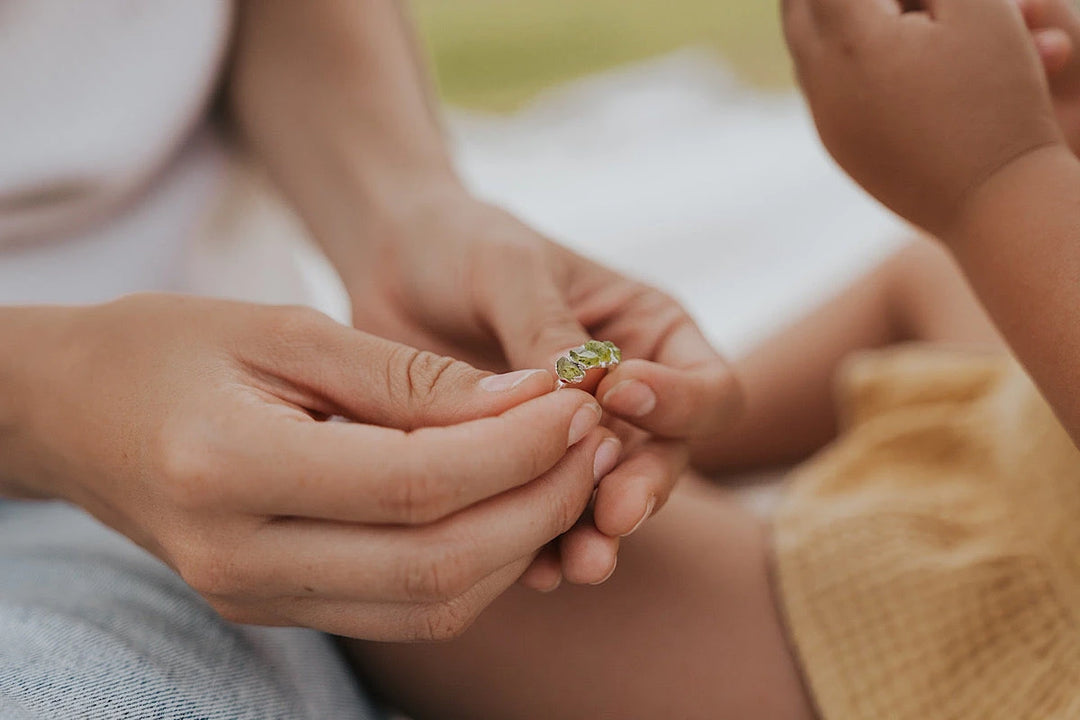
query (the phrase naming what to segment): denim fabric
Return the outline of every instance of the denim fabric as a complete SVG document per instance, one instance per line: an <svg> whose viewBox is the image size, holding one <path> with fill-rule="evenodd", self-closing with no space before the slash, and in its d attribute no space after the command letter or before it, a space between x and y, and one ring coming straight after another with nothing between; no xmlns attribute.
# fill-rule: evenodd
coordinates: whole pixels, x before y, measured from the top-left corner
<svg viewBox="0 0 1080 720"><path fill-rule="evenodd" d="M329 638L316 632L297 629L241 627L223 621L165 565L76 509L60 504L0 502L0 718L19 720L107 719L252 720L299 719L369 720L377 717Z"/></svg>

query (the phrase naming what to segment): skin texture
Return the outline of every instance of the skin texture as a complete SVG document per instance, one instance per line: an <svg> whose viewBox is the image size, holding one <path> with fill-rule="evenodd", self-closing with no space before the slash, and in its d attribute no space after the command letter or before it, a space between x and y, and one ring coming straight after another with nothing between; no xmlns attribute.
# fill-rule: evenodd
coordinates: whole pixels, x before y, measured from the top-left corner
<svg viewBox="0 0 1080 720"><path fill-rule="evenodd" d="M1080 351L1080 332L1076 308L1080 306L1080 229L1080 164L1065 143L1077 128L1051 125L1057 117L1068 117L1076 102L1073 65L1066 65L1047 82L1039 68L1021 10L1010 0L936 0L915 12L903 13L892 3L855 0L787 0L784 20L801 78L826 144L841 164L872 193L912 221L936 229L1017 357L1023 362L1075 441L1080 439L1080 385L1076 381L1075 359ZM1063 30L1076 33L1072 22Z"/></svg>
<svg viewBox="0 0 1080 720"><path fill-rule="evenodd" d="M461 639L441 646L411 647L352 642L348 647L356 665L417 718L493 717L508 718L790 718L813 717L812 703L797 681L796 668L765 578L769 560L761 528L722 489L690 483L675 495L667 512L625 545L621 569L607 586L591 593L568 587L547 600L509 592ZM908 248L813 315L758 349L737 366L744 380L746 412L731 440L700 456L717 468L744 467L792 460L814 450L835 434L836 418L827 399L838 363L850 352L912 339L1002 351L1004 342L961 273L961 267L978 282L991 276L974 271L952 237L937 247L924 240ZM1044 159L1036 150L1032 163L997 173L977 192L1004 204L1008 188L1030 202L1033 195L1022 192L1025 180L1058 203L1053 184L1039 179L1042 172L1059 181L1069 176L1056 154ZM1044 350L1039 331L1026 336L1001 320L1020 310L1016 285L1001 277L1004 297L981 293L1008 339L1031 357ZM1038 249L1060 252L1035 262L1013 251L1006 266L1028 281L1027 323L1038 326L1038 303L1052 299L1031 283L1030 267L1044 269L1055 260L1067 260L1066 275L1076 277L1066 249L1059 244ZM1065 61L1039 49L1052 79L1071 67L1075 26L1070 26ZM1010 250L1008 234L976 223L976 238L993 238L992 250ZM1075 97L1065 92L1054 96L1058 118ZM1004 213L973 214L983 222L1005 223ZM888 95L891 87L860 88L851 91ZM1055 293L1063 292L1055 275L1049 284ZM1035 42L1046 35L1033 23ZM847 49L871 52L866 46L848 44ZM1028 218L1041 229L1055 225ZM886 146L880 152L887 157L897 150ZM1005 203L1016 214L1023 204ZM884 17L898 18L886 4ZM1068 342L1068 327L1057 334Z"/></svg>
<svg viewBox="0 0 1080 720"><path fill-rule="evenodd" d="M962 344L977 347L1001 347L1002 341L972 298L949 255L940 247L925 239L912 244L830 301L738 361L736 366L747 401L745 411L729 431L695 446L694 463L699 470L714 474L790 465L803 460L837 436L838 425L832 379L845 356L856 351L915 341Z"/></svg>
<svg viewBox="0 0 1080 720"><path fill-rule="evenodd" d="M499 599L462 638L451 643L425 646L370 644L352 648L363 677L398 703L416 720L486 718L507 720L622 719L676 717L686 720L736 718L799 720L812 717L772 599L767 564L767 533L761 523L739 506L729 492L688 481L675 493L667 509L623 545L618 572L601 588L564 587L546 597L516 589Z"/></svg>
<svg viewBox="0 0 1080 720"><path fill-rule="evenodd" d="M536 589L552 589L565 577L580 584L602 582L614 571L618 539L664 503L688 456L684 437L721 423L739 405L732 375L674 301L559 248L504 213L470 197L452 171L406 22L392 0L333 0L312 4L262 0L242 4L228 79L226 111L240 139L269 170L350 286L359 326L424 349L479 359L496 371L544 368L499 394L480 387L485 374L442 357L343 328L310 311L209 302L177 297L141 296L94 308L0 308L0 403L0 492L11 497L64 499L80 505L169 564L228 619L246 623L303 625L351 636L399 640L440 639L459 634L486 605L519 578ZM605 379L597 372L584 387L601 393L610 411L620 406L608 393L616 383L636 379L647 384L657 400L634 426L609 418L599 430L600 406L581 391L553 390L552 357L599 329L639 358ZM573 414L585 406L584 439L569 443ZM350 417L355 424L321 422L330 414ZM594 488L622 459L613 481Z"/></svg>
<svg viewBox="0 0 1080 720"><path fill-rule="evenodd" d="M1059 124L1068 143L1075 154L1080 152L1080 59L1077 55L1077 45L1080 41L1080 16L1071 0L1024 0L1019 3L1026 22L1032 30L1036 44L1048 73L1049 84L1054 101L1054 108Z"/></svg>
<svg viewBox="0 0 1080 720"><path fill-rule="evenodd" d="M819 315L836 319L832 324L813 320L795 325L777 341L820 350L873 347L920 338L939 340L957 337L961 326L973 328L972 343L999 345L1002 341L999 334L986 328L983 310L963 298L970 292L962 284L946 279L957 272L945 249L921 242L907 248L893 261L876 270L843 295L816 311ZM834 354L801 352L802 362L790 368L779 348L766 343L738 365L738 375L749 400L747 408L727 432L695 446L694 462L697 467L716 473L778 462L791 463L804 459L816 448L835 435L836 425L831 388L826 380L839 360ZM1070 0L1025 0L1019 5L1043 64L1052 93L1054 112L1061 130L1076 153L1080 151L1080 55L1075 51L1080 43L1080 15ZM927 274L927 285L944 293L925 292L905 281L911 274L910 266ZM943 303L959 314L965 307L971 316L962 324L952 313L944 320L937 309ZM811 332L835 333L840 336L829 342L814 343ZM783 434L763 431L782 423ZM872 313L862 312L865 307L876 308Z"/></svg>
<svg viewBox="0 0 1080 720"><path fill-rule="evenodd" d="M358 328L419 348L460 358L489 370L552 368L558 355L592 337L612 340L624 350L626 361L611 373L593 372L583 388L596 394L610 418L605 422L624 441L623 463L601 483L592 511L556 548L550 548L524 580L533 587L550 589L564 577L579 584L601 582L614 568L619 539L661 506L687 463L689 439L721 431L739 413L738 387L724 360L711 348L686 312L669 296L598 265L552 242L500 209L473 198L453 172L407 24L394 0L327 0L314 6L279 0L254 0L241 4L239 42L229 92L231 112L242 137L268 169L337 267L352 297L354 322Z"/></svg>
<svg viewBox="0 0 1080 720"><path fill-rule="evenodd" d="M851 176L891 209L938 236L947 235L957 220L957 209L991 176L1032 151L1062 143L1037 50L1025 29L1019 8L1010 0L930 0L909 13L896 0L786 0L784 25L802 84L824 144Z"/></svg>
<svg viewBox="0 0 1080 720"><path fill-rule="evenodd" d="M62 497L80 504L170 563L228 617L246 622L299 624L376 639L452 638L532 562L537 549L565 530L590 499L603 432L595 432L558 459L529 446L519 449L528 472L505 472L489 449L491 424L468 425L469 418L425 415L437 408L469 408L513 426L512 402L468 401L441 381L455 365L352 333L309 313L170 298L140 297L89 309L10 308L0 312L0 336L13 348L0 363L0 451L4 458L3 492L17 497ZM598 489L594 511L563 541L559 563L546 556L527 576L534 587L551 587L562 577L589 583L611 575L618 536L662 503L685 461L686 440L723 426L738 403L730 374L671 299L563 250L498 210L469 197L451 171L401 15L392 2L329 0L315 8L270 1L245 4L230 85L232 118L327 250L357 299L358 323L426 347L502 353L492 367L540 366L590 333L611 338L635 358L598 382L597 393L612 415L633 415L611 393L619 386L647 410L633 425L610 423L624 440L625 461ZM1033 101L1034 119L1009 112L987 124L965 150L986 158L948 173L924 171L906 133L876 135L867 151L884 152L912 182L881 187L902 197L922 179L931 192L957 192L959 233L946 237L1011 342L1031 365L1064 416L1080 419L1080 401L1069 394L1074 322L1028 323L1044 307L1076 308L1072 251L1075 163L1051 144L1010 164L991 133L1015 123L1015 149L1044 145L1045 108ZM1039 100L1042 80L1029 87L1031 51L1014 42L1015 11L995 9L976 51L962 36L980 22L949 24L945 67L973 68L991 46L1017 62L1018 73L1003 64L1000 83L964 82L965 99L981 112L1010 89ZM548 423L566 450L573 393L565 391L544 398L524 437ZM459 476L511 479L513 486L486 485L487 497L446 493L436 481L455 466ZM895 79L885 69L870 82L829 53L845 83L877 87ZM1017 237L1046 237L1041 257L1028 258ZM360 476L382 481L357 507L354 486ZM927 61L903 39L896 44L913 68ZM383 379L405 375L407 383L356 383L372 369ZM353 425L314 422L332 412L363 421ZM543 395L552 383L538 377L518 392ZM918 72L904 82L936 82L944 73ZM376 306L394 309L389 319L363 316ZM468 455L444 465L449 448L461 446ZM387 271L369 283L373 257ZM357 577L357 557L368 557L373 565ZM1009 205L1046 211L1035 219ZM930 94L947 107L949 89ZM959 177L971 181L967 192L954 189ZM454 268L461 256L471 260L463 273ZM935 142L947 151L954 135Z"/></svg>
<svg viewBox="0 0 1080 720"><path fill-rule="evenodd" d="M600 409L591 396L574 390L555 391L545 371L496 377L456 361L415 350L345 327L313 311L148 294L90 308L16 308L0 310L1 337L23 351L0 353L2 489L11 496L61 498L80 505L166 562L226 618L244 623L301 625L350 636L399 640L442 639L459 634L488 603L516 581L543 545L568 530L584 510L598 481L619 458L618 441L599 425ZM345 416L354 422L325 422L328 416Z"/></svg>
<svg viewBox="0 0 1080 720"><path fill-rule="evenodd" d="M357 642L346 645L361 675L417 720L493 717L509 720L645 719L649 718L795 720L814 717L773 591L768 530L725 485L686 477L664 512L623 544L618 571L602 588L565 587L546 597L513 590L495 602L463 637L446 644L420 646ZM836 427L832 402L803 403L803 399L828 397L838 365L852 352L912 340L1001 352L1002 343L950 258L940 249L920 239L814 313L761 346L736 365L746 376L747 415L763 437L754 448L726 444L713 460L729 467L778 464L792 455L791 425ZM832 437L800 438L800 453L819 448ZM771 384L756 374L761 364L774 374Z"/></svg>

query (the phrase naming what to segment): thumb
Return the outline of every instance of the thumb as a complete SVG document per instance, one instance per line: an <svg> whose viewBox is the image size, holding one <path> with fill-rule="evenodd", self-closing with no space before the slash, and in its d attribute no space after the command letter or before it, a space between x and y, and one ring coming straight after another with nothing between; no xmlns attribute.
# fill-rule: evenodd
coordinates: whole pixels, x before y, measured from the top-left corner
<svg viewBox="0 0 1080 720"><path fill-rule="evenodd" d="M370 424L407 430L423 427L451 425L500 414L518 405L554 390L554 379L543 369L521 370L501 375L481 371L464 362L386 340L340 324L319 313L299 311L299 319L290 322L283 333L279 327L277 338L281 346L270 353L261 353L257 363L253 357L247 363L271 377L279 378L302 396L291 400L308 408ZM266 357L273 357L273 367L266 367Z"/></svg>
<svg viewBox="0 0 1080 720"><path fill-rule="evenodd" d="M537 367L553 370L556 358L568 349L581 345L589 339L589 335L569 306L541 252L530 249L513 248L509 257L496 264L498 271L485 272L480 290L480 309L499 341L510 366L514 368Z"/></svg>

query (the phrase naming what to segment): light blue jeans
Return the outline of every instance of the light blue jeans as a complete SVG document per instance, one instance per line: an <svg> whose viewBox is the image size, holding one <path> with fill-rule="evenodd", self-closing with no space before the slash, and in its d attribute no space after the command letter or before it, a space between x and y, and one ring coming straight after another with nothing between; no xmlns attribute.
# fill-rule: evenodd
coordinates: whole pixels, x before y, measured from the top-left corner
<svg viewBox="0 0 1080 720"><path fill-rule="evenodd" d="M59 503L0 502L0 717L4 720L108 719L215 720L372 720L378 717L328 637L307 630L243 627L224 622L165 565L78 510Z"/></svg>

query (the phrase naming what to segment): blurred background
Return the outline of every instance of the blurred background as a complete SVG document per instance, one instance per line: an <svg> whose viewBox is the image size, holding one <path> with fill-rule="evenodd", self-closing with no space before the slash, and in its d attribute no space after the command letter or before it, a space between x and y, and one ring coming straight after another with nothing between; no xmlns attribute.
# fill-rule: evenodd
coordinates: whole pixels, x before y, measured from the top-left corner
<svg viewBox="0 0 1080 720"><path fill-rule="evenodd" d="M830 294L890 250L905 230L842 175L823 151L796 89L780 26L778 0L411 0L411 9L443 99L459 167L474 189L563 243L673 293L688 306L718 346L736 355Z"/></svg>
<svg viewBox="0 0 1080 720"><path fill-rule="evenodd" d="M494 111L516 110L540 91L581 76L692 46L713 49L748 83L763 88L785 88L791 84L790 65L783 47L776 4L765 0L412 0L413 12L437 71L438 83L445 100L459 106Z"/></svg>
<svg viewBox="0 0 1080 720"><path fill-rule="evenodd" d="M846 178L824 151L796 86L781 32L777 0L407 0L443 103L443 114L458 169L476 194L505 208L550 237L609 266L661 288L681 300L718 348L735 357L822 301L888 254L909 231ZM270 240L285 223L269 212L245 214L247 225L232 231L237 238L259 238L260 264L249 247L235 246L231 263L222 260L222 245L205 249L209 262L192 274L205 281L205 292L260 299L267 295L261 287L238 288L236 277L257 278L279 298L284 286L306 288L290 301L309 302L345 321L350 303L331 268L310 248L293 251L297 262L285 266L272 256ZM282 267L300 267L300 280L284 277Z"/></svg>

